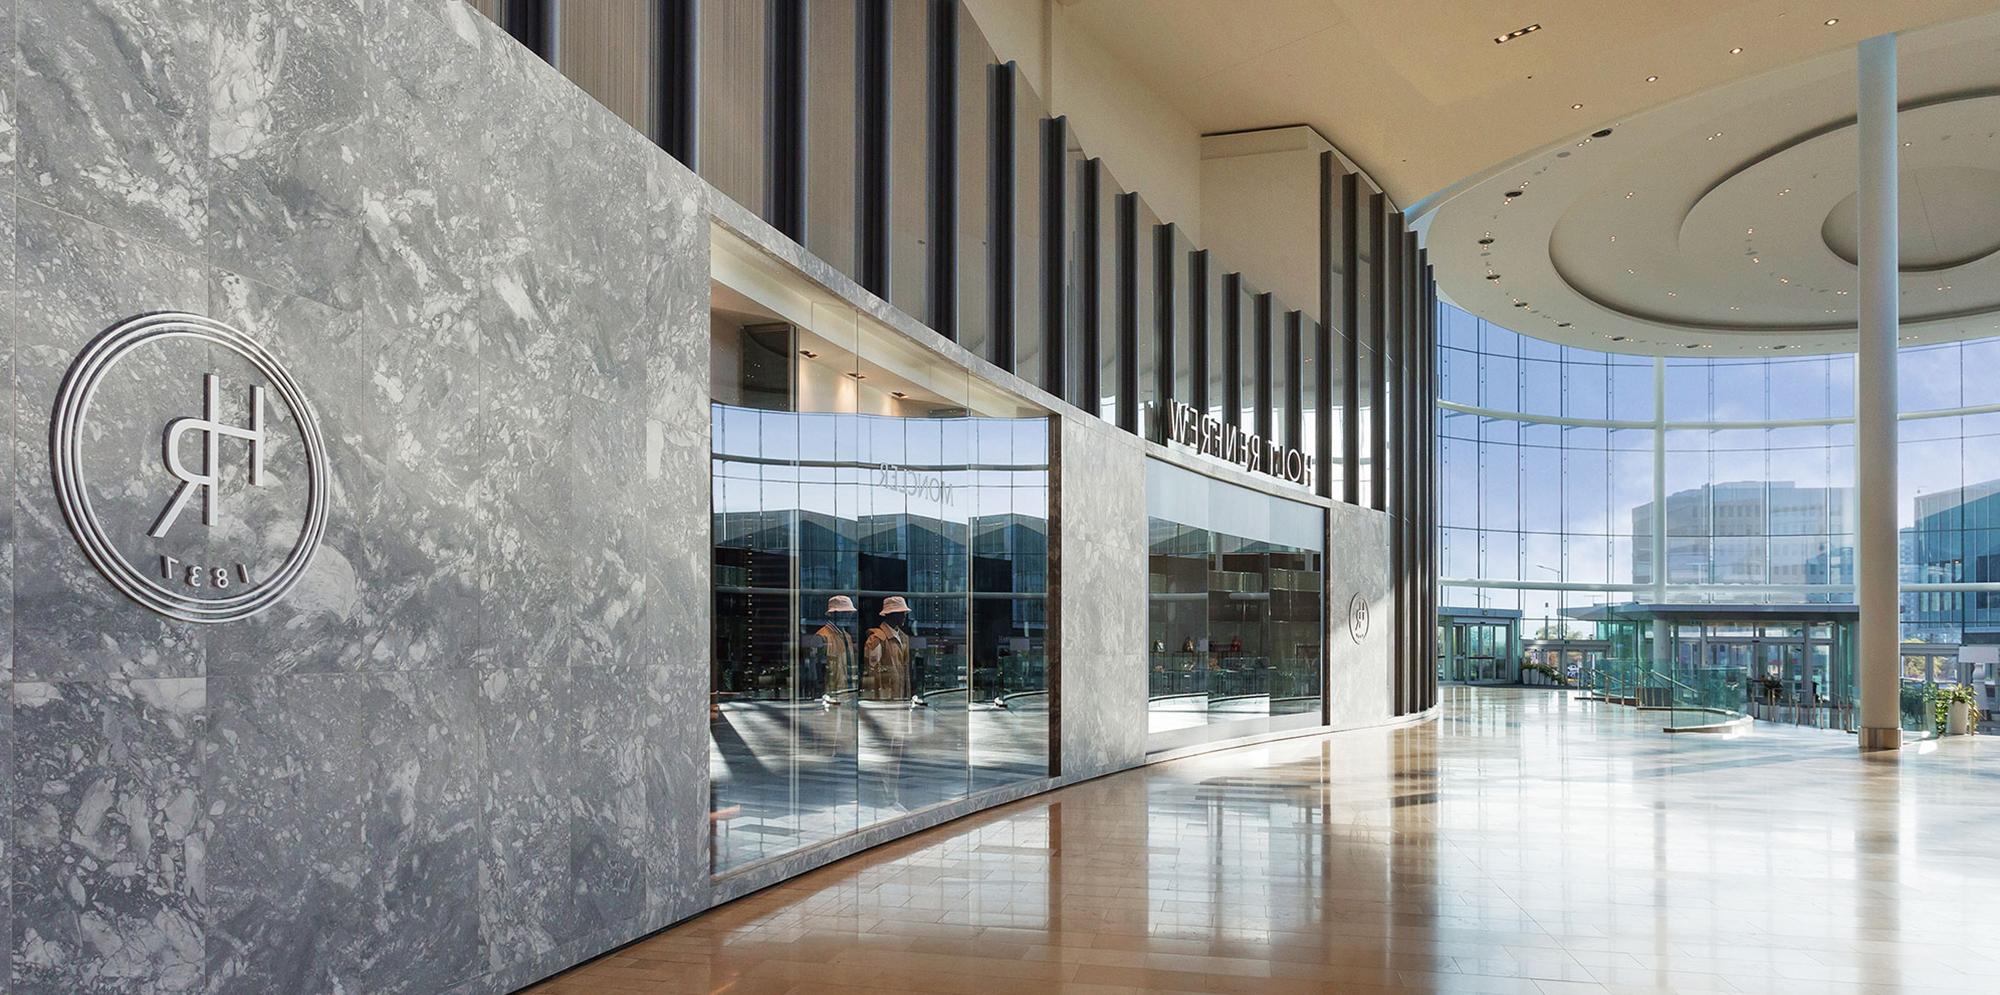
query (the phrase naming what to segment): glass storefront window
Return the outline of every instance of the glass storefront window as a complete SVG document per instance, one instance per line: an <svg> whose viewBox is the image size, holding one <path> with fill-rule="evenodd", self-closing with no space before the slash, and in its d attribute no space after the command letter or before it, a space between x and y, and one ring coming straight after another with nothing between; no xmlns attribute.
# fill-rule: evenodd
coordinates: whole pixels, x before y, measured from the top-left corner
<svg viewBox="0 0 2000 995"><path fill-rule="evenodd" d="M837 305L755 300L717 283L711 312L714 628L711 694L712 866L720 872L828 840L897 816L1049 772L1049 677L1046 654L1050 424L1047 413L972 381L967 371Z"/></svg>
<svg viewBox="0 0 2000 995"><path fill-rule="evenodd" d="M1206 741L1320 724L1323 705L1323 555L1325 523L1323 509L1218 481L1157 460L1148 463L1149 567L1149 748L1155 752Z"/></svg>

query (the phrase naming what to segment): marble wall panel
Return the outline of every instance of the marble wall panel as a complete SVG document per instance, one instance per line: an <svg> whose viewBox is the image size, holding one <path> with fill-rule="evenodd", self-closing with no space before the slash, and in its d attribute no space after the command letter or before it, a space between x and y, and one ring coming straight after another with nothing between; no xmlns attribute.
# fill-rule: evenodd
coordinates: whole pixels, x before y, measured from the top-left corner
<svg viewBox="0 0 2000 995"><path fill-rule="evenodd" d="M202 747L207 718L206 683L200 677L79 682L17 682L12 689L15 765L11 782L13 838L11 959L14 991L84 993L141 991L169 993L202 991L208 864Z"/></svg>
<svg viewBox="0 0 2000 995"><path fill-rule="evenodd" d="M140 239L180 251L200 251L207 233L208 186L212 168L209 156L210 4L204 0L31 0L19 7L15 104L18 124L17 168L20 185L41 202Z"/></svg>
<svg viewBox="0 0 2000 995"><path fill-rule="evenodd" d="M357 275L362 245L362 174L352 167L366 137L366 83L362 0L211 0L208 46L207 157L210 170L207 201L213 263L345 311L358 306Z"/></svg>
<svg viewBox="0 0 2000 995"><path fill-rule="evenodd" d="M1394 717L1390 667L1394 621L1389 576L1390 520L1386 514L1337 503L1329 510L1329 541L1325 581L1328 593L1327 633L1331 725L1339 729L1384 723ZM1358 596L1368 607L1368 626L1360 642L1354 640L1350 624L1353 602Z"/></svg>
<svg viewBox="0 0 2000 995"><path fill-rule="evenodd" d="M1061 646L1060 739L1064 779L1089 777L1143 763L1147 730L1145 646L1146 618L1146 538L1144 449L1141 441L1087 416L1060 419L1062 461L1055 490L1061 528L1056 562Z"/></svg>
<svg viewBox="0 0 2000 995"><path fill-rule="evenodd" d="M480 773L487 768L478 689L469 670L380 674L323 674L212 678L203 758L210 893L205 954L209 992L348 991L425 993L439 991L479 974L484 967L479 894L483 856Z"/></svg>

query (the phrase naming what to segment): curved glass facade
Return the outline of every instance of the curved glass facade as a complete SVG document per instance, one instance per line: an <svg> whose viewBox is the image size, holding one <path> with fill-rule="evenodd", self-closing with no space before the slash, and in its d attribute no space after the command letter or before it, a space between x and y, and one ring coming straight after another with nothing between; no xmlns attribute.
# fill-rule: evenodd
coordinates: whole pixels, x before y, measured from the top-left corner
<svg viewBox="0 0 2000 995"><path fill-rule="evenodd" d="M1743 358L1653 358L1571 348L1524 336L1441 303L1439 449L1441 614L1519 616L1519 661L1589 665L1587 654L1556 655L1576 643L1597 654L1616 653L1617 633L1607 633L1592 610L1619 603L1833 606L1853 604L1855 464L1853 356L1848 354ZM1902 415L1898 489L1906 675L1914 679L1958 679L1959 646L2000 642L2000 383L1982 372L2000 363L2000 338L1904 349L1899 367Z"/></svg>

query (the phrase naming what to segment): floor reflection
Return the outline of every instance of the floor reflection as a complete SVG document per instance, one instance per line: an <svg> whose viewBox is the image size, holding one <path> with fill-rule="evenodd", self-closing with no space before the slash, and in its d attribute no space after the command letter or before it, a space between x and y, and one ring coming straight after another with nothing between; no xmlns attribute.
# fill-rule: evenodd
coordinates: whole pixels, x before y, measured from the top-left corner
<svg viewBox="0 0 2000 995"><path fill-rule="evenodd" d="M613 992L1023 992L1077 991L1565 993L1569 992L1912 993L1992 990L1984 936L2000 915L2000 867L1989 828L2000 823L2000 742L1948 741L1926 753L1864 759L1845 734L1763 727L1744 739L1664 735L1650 715L1537 690L1446 688L1443 719L1427 725L1296 740L1182 760L1087 783L948 825L763 891L532 989L544 995Z"/></svg>

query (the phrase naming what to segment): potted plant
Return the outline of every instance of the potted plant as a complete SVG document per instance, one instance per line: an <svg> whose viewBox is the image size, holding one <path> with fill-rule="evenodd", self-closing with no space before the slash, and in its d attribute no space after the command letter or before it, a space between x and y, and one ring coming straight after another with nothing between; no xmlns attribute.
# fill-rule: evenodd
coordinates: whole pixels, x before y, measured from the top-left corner
<svg viewBox="0 0 2000 995"><path fill-rule="evenodd" d="M1941 735L1963 735L1973 733L1978 716L1975 690L1971 685L1960 684L1938 687L1934 695L1935 721L1936 727Z"/></svg>

